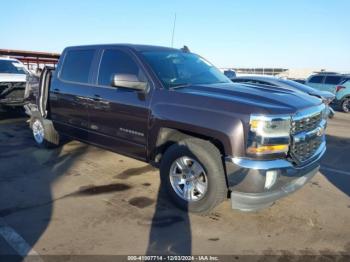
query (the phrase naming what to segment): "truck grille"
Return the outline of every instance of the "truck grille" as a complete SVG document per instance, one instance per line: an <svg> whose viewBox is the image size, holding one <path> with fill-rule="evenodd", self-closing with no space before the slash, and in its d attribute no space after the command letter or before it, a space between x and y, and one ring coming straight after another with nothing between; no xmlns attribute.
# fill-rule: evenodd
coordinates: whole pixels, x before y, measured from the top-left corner
<svg viewBox="0 0 350 262"><path fill-rule="evenodd" d="M293 144L291 148L292 152L292 156L299 162L304 162L306 161L314 155L322 143L323 142L323 138L318 136L306 142L301 142Z"/></svg>
<svg viewBox="0 0 350 262"><path fill-rule="evenodd" d="M293 140L290 150L290 154L293 160L299 164L305 162L314 156L322 144L324 140L324 136L323 132L325 127L325 124L322 115L324 107L319 107L312 111L301 113L295 117L292 121L292 134Z"/></svg>
<svg viewBox="0 0 350 262"><path fill-rule="evenodd" d="M0 82L0 100L12 101L19 100L23 100L24 96L24 93L26 82Z"/></svg>
<svg viewBox="0 0 350 262"><path fill-rule="evenodd" d="M319 112L315 114L310 116L299 119L292 122L292 133L295 134L301 132L309 131L314 129L318 127L319 124L322 119L322 112Z"/></svg>

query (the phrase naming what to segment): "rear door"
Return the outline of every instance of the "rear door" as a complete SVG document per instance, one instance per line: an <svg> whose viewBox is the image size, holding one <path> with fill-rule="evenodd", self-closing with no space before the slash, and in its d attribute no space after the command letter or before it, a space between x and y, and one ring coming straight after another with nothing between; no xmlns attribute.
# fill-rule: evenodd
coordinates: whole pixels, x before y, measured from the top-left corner
<svg viewBox="0 0 350 262"><path fill-rule="evenodd" d="M331 92L335 94L336 90L336 86L340 84L343 80L343 78L342 76L330 75L328 76L326 76L324 84L324 91L327 91Z"/></svg>
<svg viewBox="0 0 350 262"><path fill-rule="evenodd" d="M55 123L55 127L61 131L78 138L87 139L87 130L89 126L88 107L90 102L91 90L91 76L92 67L96 52L96 49L83 49L75 48L73 49L69 49L64 53L63 62L59 69L57 77L53 77L50 88L50 100L51 118Z"/></svg>
<svg viewBox="0 0 350 262"><path fill-rule="evenodd" d="M99 66L93 88L93 95L91 98L95 102L89 107L90 125L90 138L94 139L94 142L115 151L141 159L146 159L146 147L148 131L148 120L150 112L149 108L152 89L150 83L148 92L139 91L112 86L113 75L117 74L128 74L137 75L140 80L151 83L146 76L141 63L139 63L134 55L128 49L112 48L100 50Z"/></svg>
<svg viewBox="0 0 350 262"><path fill-rule="evenodd" d="M316 76L311 76L309 80L308 78L307 84L306 82L307 85L312 87L316 89L321 91L325 91L323 84L324 80L325 77L321 75L314 75Z"/></svg>

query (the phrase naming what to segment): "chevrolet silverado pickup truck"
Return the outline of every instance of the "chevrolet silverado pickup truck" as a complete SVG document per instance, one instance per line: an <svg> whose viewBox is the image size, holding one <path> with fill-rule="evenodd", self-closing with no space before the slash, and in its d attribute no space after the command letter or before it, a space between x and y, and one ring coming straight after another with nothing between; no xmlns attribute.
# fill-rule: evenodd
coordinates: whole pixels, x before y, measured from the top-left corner
<svg viewBox="0 0 350 262"><path fill-rule="evenodd" d="M62 137L68 137L150 163L160 169L161 184L178 207L191 212L207 213L229 197L233 208L246 211L254 211L269 206L277 200L299 189L318 172L320 159L326 151L325 133L327 114L325 106L321 99L296 91L264 86L251 86L233 83L208 61L186 49L177 49L153 46L125 44L68 47L63 51L56 69L44 68L39 83L28 83L26 93L26 110L30 116L30 125L35 141L39 146L50 147L59 145Z"/></svg>

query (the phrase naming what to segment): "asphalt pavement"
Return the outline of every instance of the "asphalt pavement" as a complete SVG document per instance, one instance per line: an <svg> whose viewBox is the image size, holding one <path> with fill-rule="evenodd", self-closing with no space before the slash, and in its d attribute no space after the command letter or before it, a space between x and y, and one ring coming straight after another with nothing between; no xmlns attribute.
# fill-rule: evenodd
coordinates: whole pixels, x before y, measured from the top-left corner
<svg viewBox="0 0 350 262"><path fill-rule="evenodd" d="M255 213L245 213L232 210L229 201L225 201L209 216L204 217L190 214L179 210L170 203L160 186L158 171L145 163L75 141L70 142L59 148L51 150L41 149L35 145L24 114L4 112L0 114L0 261L21 261L21 257L4 256L18 254L30 254L41 261L58 261L64 255L69 256L59 261L72 261L76 257L87 255L95 261L100 261L102 255L135 255L158 254L179 255L183 254L202 255L235 255L229 258L238 260L253 256L259 260L261 255L274 255L276 259L312 256L326 259L333 255L345 261L350 253L350 115L337 112L335 118L329 121L327 132L328 148L319 173L301 190L277 202L269 208Z"/></svg>

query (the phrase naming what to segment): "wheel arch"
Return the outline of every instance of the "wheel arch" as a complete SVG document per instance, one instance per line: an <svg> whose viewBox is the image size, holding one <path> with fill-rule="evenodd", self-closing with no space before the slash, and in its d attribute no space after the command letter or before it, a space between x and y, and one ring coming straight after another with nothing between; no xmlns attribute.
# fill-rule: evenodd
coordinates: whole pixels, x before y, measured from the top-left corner
<svg viewBox="0 0 350 262"><path fill-rule="evenodd" d="M155 144L152 151L150 155L150 160L155 163L159 163L164 152L172 145L176 143L185 139L193 137L208 141L218 148L218 149L223 156L225 155L225 147L223 143L217 138L184 129L175 128L167 127L160 127Z"/></svg>

